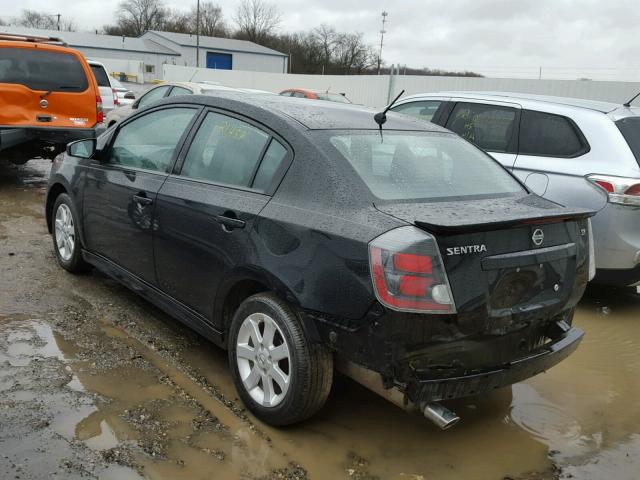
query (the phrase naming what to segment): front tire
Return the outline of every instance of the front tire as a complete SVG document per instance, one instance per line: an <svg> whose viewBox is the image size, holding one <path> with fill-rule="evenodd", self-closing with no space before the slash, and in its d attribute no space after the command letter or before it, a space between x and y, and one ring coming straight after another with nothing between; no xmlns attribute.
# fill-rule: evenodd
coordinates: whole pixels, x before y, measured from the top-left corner
<svg viewBox="0 0 640 480"><path fill-rule="evenodd" d="M314 415L324 404L330 392L333 376L333 361L330 351L321 344L309 342L296 314L289 305L272 293L259 293L246 299L235 313L229 332L229 361L235 386L245 406L259 419L271 425L282 426L300 422Z"/></svg>
<svg viewBox="0 0 640 480"><path fill-rule="evenodd" d="M77 273L87 271L90 266L82 259L80 239L78 233L78 215L71 199L66 193L62 193L56 198L51 215L52 235L54 250L57 260L61 267L72 273Z"/></svg>

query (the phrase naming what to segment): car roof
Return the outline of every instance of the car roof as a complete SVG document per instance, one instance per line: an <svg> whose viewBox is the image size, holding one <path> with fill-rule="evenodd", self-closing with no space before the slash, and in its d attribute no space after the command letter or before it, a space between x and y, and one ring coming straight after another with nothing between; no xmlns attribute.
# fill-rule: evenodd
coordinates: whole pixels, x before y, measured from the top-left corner
<svg viewBox="0 0 640 480"><path fill-rule="evenodd" d="M234 107L247 107L260 110L264 113L288 117L307 129L316 130L336 129L345 130L361 130L378 129L373 116L381 110L357 105L332 102L310 102L304 99L271 95L221 91L217 96L196 95L185 97L173 97L163 100L162 104L173 103L191 103L234 110ZM439 126L429 122L405 115L389 112L383 130L407 130L452 133Z"/></svg>
<svg viewBox="0 0 640 480"><path fill-rule="evenodd" d="M507 102L517 102L526 101L529 103L540 103L560 105L578 108L593 110L604 113L609 113L621 107L621 105L617 103L566 97L541 95L511 92L471 91L445 91L443 92L437 92L412 95L401 100L404 100L415 99L423 97L444 96L470 98L484 100L489 100Z"/></svg>
<svg viewBox="0 0 640 480"><path fill-rule="evenodd" d="M87 63L90 65L102 66L102 67L106 69L105 65L104 64L100 62L95 60L87 59Z"/></svg>

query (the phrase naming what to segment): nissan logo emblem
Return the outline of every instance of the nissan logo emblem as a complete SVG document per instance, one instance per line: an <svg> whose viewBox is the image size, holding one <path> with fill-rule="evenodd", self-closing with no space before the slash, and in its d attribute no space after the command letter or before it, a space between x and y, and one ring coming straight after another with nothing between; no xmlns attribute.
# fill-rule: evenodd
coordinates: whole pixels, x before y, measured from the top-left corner
<svg viewBox="0 0 640 480"><path fill-rule="evenodd" d="M48 106L48 101L45 99L41 99L39 103L42 109L43 108L47 108Z"/></svg>
<svg viewBox="0 0 640 480"><path fill-rule="evenodd" d="M540 229L535 229L532 235L532 240L535 246L541 246L544 240L544 232Z"/></svg>

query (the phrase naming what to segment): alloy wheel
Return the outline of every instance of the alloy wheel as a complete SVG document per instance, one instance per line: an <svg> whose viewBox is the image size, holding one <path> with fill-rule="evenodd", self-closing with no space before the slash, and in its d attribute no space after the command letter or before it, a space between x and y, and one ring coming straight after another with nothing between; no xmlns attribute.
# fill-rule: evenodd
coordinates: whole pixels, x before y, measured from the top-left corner
<svg viewBox="0 0 640 480"><path fill-rule="evenodd" d="M69 206L62 202L58 207L55 217L55 231L56 245L59 255L65 262L70 260L73 256L75 245L75 231L73 219Z"/></svg>
<svg viewBox="0 0 640 480"><path fill-rule="evenodd" d="M236 359L239 373L245 389L257 403L265 407L274 407L281 403L290 387L292 367L289 348L282 331L271 317L263 313L253 313L244 320L239 330L236 345Z"/></svg>

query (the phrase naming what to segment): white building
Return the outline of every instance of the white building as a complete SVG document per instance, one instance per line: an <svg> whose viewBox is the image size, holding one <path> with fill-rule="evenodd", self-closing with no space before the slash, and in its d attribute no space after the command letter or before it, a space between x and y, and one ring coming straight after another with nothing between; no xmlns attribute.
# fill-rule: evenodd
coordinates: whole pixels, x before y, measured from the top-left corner
<svg viewBox="0 0 640 480"><path fill-rule="evenodd" d="M288 63L288 55L248 41L215 37L207 37L201 36L199 40L199 61L196 65L197 49L197 37L193 35L177 33L154 31L148 31L140 37L180 53L179 65L186 66L197 66L204 68L268 72L275 73L287 73Z"/></svg>
<svg viewBox="0 0 640 480"><path fill-rule="evenodd" d="M43 30L19 27L0 26L0 32L61 38L71 47L80 51L88 58L102 62L113 76L127 75L127 80L140 83L162 80L163 64L187 66L196 66L196 37L191 35L151 31L138 38L79 32L62 32L54 30ZM200 37L200 66L212 68L287 73L287 55L247 41L212 37Z"/></svg>

